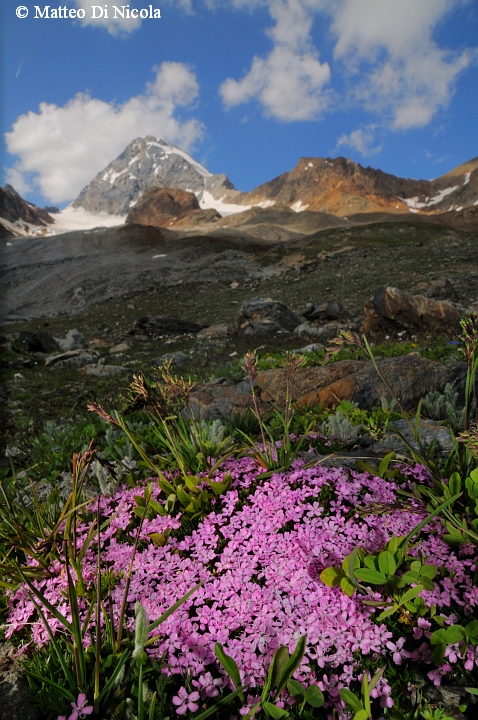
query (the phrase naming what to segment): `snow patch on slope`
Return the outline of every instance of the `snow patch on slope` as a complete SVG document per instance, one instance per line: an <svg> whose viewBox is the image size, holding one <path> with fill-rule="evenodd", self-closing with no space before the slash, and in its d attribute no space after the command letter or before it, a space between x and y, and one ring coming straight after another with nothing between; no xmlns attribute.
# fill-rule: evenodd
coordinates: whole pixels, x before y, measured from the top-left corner
<svg viewBox="0 0 478 720"><path fill-rule="evenodd" d="M435 205L439 203L448 195L457 190L459 186L453 186L440 191L438 194L431 198L427 198L425 202L419 202L418 196L411 198L405 198L399 197L399 199L406 203L410 211L412 211L412 207L416 211L423 208Z"/></svg>
<svg viewBox="0 0 478 720"><path fill-rule="evenodd" d="M48 236L76 230L84 230L102 227L111 227L125 224L126 216L110 215L104 212L97 214L93 214L80 207L74 208L71 204L54 216L55 224L48 226L44 234Z"/></svg>
<svg viewBox="0 0 478 720"><path fill-rule="evenodd" d="M212 194L207 191L203 191L202 193L197 193L200 206L203 209L214 209L223 216L239 213L250 209L251 206L241 205L230 203L224 203L223 198L215 199Z"/></svg>

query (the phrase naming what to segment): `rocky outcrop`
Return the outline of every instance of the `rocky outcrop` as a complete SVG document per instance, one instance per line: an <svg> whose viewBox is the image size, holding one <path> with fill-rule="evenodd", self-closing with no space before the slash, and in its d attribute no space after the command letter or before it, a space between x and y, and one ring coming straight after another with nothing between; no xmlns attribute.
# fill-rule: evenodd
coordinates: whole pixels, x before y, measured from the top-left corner
<svg viewBox="0 0 478 720"><path fill-rule="evenodd" d="M370 360L345 360L323 366L307 368L298 372L293 390L293 400L303 407L312 404L320 404L325 407L332 407L344 400L356 402L361 408L366 409L379 405L383 396L390 403L392 398L377 374ZM466 368L464 363L440 363L425 359L416 353L405 356L378 360L378 366L399 399L408 411L416 408L421 398L433 390L443 392L446 384L450 383L463 397ZM264 402L273 400L280 405L284 405L286 390L286 370L276 369L258 373L257 384L261 391L260 399Z"/></svg>
<svg viewBox="0 0 478 720"><path fill-rule="evenodd" d="M149 188L140 198L134 207L130 209L126 218L126 222L165 228L178 225L192 224L199 221L210 222L221 217L215 210L201 210L199 203L195 194L184 190L165 188ZM192 216L201 216L195 218Z"/></svg>
<svg viewBox="0 0 478 720"><path fill-rule="evenodd" d="M451 280L446 277L441 277L434 281L426 292L426 297L438 300L446 300L454 303L458 303L460 298L456 289Z"/></svg>
<svg viewBox="0 0 478 720"><path fill-rule="evenodd" d="M152 136L134 139L122 153L97 175L91 183L83 189L73 204L95 214L102 212L115 215L126 215L147 189L154 188L168 188L191 191L201 201L205 193L209 193L213 198L220 198L228 191L234 191L233 186L224 174L214 175L196 161L187 153L171 144Z"/></svg>
<svg viewBox="0 0 478 720"><path fill-rule="evenodd" d="M0 643L0 720L37 720L38 714L34 708L31 701L32 695L30 691L19 660L15 658L16 649L13 645L7 642Z"/></svg>
<svg viewBox="0 0 478 720"><path fill-rule="evenodd" d="M382 331L393 331L405 329L420 330L440 330L445 331L458 329L460 320L466 310L460 306L447 300L437 300L421 295L414 295L404 292L392 287L383 287L377 289L372 299L366 302L364 306L364 312L365 318L363 328L364 334L375 334Z"/></svg>
<svg viewBox="0 0 478 720"><path fill-rule="evenodd" d="M145 316L137 320L133 329L129 334L136 335L143 335L152 338L157 338L166 335L196 334L206 326L197 323L168 316L159 316L155 317Z"/></svg>
<svg viewBox="0 0 478 720"><path fill-rule="evenodd" d="M246 336L269 335L284 331L291 332L300 324L300 320L284 303L267 298L256 298L256 299L245 301L236 319L235 327L238 334Z"/></svg>
<svg viewBox="0 0 478 720"><path fill-rule="evenodd" d="M291 398L300 406L319 405L328 408L336 406L343 400L355 401L364 410L381 404L381 398L392 399L370 361L343 360L329 365L301 369L297 372ZM462 363L441 363L427 360L415 353L408 356L379 360L378 365L406 410L415 410L419 402L425 395L433 390L442 392L449 382L463 398L466 372L466 365ZM222 379L206 384L196 384L191 395L191 406L196 416L206 419L218 417L227 418L232 414L245 412L252 404L250 382L246 379L237 384ZM273 369L257 373L256 390L260 402L265 411L273 402L282 407L285 403L287 375L285 369Z"/></svg>
<svg viewBox="0 0 478 720"><path fill-rule="evenodd" d="M310 322L321 323L340 320L344 313L343 305L337 301L327 301L319 303L314 303L305 311L301 314Z"/></svg>
<svg viewBox="0 0 478 720"><path fill-rule="evenodd" d="M24 200L15 190L12 186L7 184L4 188L0 188L0 217L12 223L17 223L19 220L32 225L45 226L54 223L54 219L47 212Z"/></svg>

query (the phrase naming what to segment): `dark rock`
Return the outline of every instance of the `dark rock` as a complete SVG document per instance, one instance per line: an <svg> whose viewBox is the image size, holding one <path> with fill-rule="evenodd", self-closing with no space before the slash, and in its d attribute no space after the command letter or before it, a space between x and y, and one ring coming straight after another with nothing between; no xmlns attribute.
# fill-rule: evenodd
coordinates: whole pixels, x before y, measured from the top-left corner
<svg viewBox="0 0 478 720"><path fill-rule="evenodd" d="M35 333L31 333L26 331L22 331L19 336L19 341L24 343L26 345L29 352L35 352L48 353L59 349L59 344L52 336L45 332L41 331Z"/></svg>
<svg viewBox="0 0 478 720"><path fill-rule="evenodd" d="M249 380L244 380L237 384L228 381L223 378L206 384L198 384L194 386L189 399L189 410L196 418L207 419L227 419L232 415L245 413L252 404L251 386Z"/></svg>
<svg viewBox="0 0 478 720"><path fill-rule="evenodd" d="M15 648L9 643L0 643L0 720L37 720L38 716L36 710L32 707L29 688L22 675L22 670L19 662L14 658Z"/></svg>
<svg viewBox="0 0 478 720"><path fill-rule="evenodd" d="M209 340L220 339L229 337L234 335L235 332L233 327L225 324L220 325L215 325L207 327L199 331L197 335L197 339Z"/></svg>
<svg viewBox="0 0 478 720"><path fill-rule="evenodd" d="M356 402L364 410L380 404L383 397L391 403L392 397L378 376L370 360L344 360L328 365L302 369L297 373L292 395L294 401L301 405L320 404L327 408L335 406L344 399ZM464 386L467 366L463 363L441 363L425 359L416 353L401 357L388 358L377 361L379 368L407 411L415 409L422 398L433 389L442 392L448 382L458 391L461 399L464 395ZM256 383L261 390L261 400L265 402L273 400L283 407L285 401L286 385L286 369L272 369L258 374Z"/></svg>
<svg viewBox="0 0 478 720"><path fill-rule="evenodd" d="M292 332L296 327L300 325L300 320L284 303L267 298L256 298L256 299L245 301L236 319L236 330L238 334L246 336L274 334L279 331L285 331Z"/></svg>
<svg viewBox="0 0 478 720"><path fill-rule="evenodd" d="M431 420L421 419L418 426L420 441L427 450L433 440L436 440L436 450L437 454L449 455L453 448L453 441L449 428ZM394 434L392 430L388 430L385 435L376 446L377 450L381 451L385 454L392 451L398 454L402 454L407 451L407 446L398 435ZM402 419L389 422L389 427L393 427L401 433L414 450L419 450L418 446L405 420ZM412 428L415 422L412 420Z"/></svg>
<svg viewBox="0 0 478 720"><path fill-rule="evenodd" d="M420 295L414 295L404 292L392 287L382 287L377 289L372 299L366 302L364 306L365 321L362 329L364 333L376 333L382 331L392 331L404 329L421 330L458 330L460 320L466 309L445 300L436 300Z"/></svg>
<svg viewBox="0 0 478 720"><path fill-rule="evenodd" d="M137 320L131 334L135 334L144 335L151 338L155 338L166 335L196 334L206 326L169 316L159 316L155 317L145 316Z"/></svg>
<svg viewBox="0 0 478 720"><path fill-rule="evenodd" d="M456 720L466 720L471 717L476 717L477 710L476 705L478 701L477 697L468 693L464 687L445 685L438 686L426 684L423 689L423 695L430 703L443 709ZM467 705L468 711L466 715L460 711L460 705ZM471 706L476 707L473 711Z"/></svg>
<svg viewBox="0 0 478 720"><path fill-rule="evenodd" d="M179 351L175 352L166 353L157 359L151 361L151 365L154 367L158 367L163 365L166 361L170 360L173 367L181 367L185 365L189 360L189 356L183 352Z"/></svg>
<svg viewBox="0 0 478 720"><path fill-rule="evenodd" d="M83 351L79 349L75 349L55 356L51 356L46 359L45 365L58 369L66 367L81 367L85 365L94 364L97 358L97 355Z"/></svg>
<svg viewBox="0 0 478 720"><path fill-rule="evenodd" d="M88 364L80 368L80 373L100 377L108 377L112 375L116 375L126 373L128 372L128 368L122 366L106 364Z"/></svg>
<svg viewBox="0 0 478 720"><path fill-rule="evenodd" d="M60 209L56 206L45 206L43 209L43 211L48 213L51 214L58 214L60 213Z"/></svg>
<svg viewBox="0 0 478 720"><path fill-rule="evenodd" d="M438 300L445 300L457 303L459 302L459 294L449 278L445 277L441 277L434 281L426 293L426 297Z"/></svg>
<svg viewBox="0 0 478 720"><path fill-rule="evenodd" d="M336 301L328 301L317 304L314 304L301 315L309 321L317 322L319 323L334 320L339 320L343 313L344 309L342 304Z"/></svg>

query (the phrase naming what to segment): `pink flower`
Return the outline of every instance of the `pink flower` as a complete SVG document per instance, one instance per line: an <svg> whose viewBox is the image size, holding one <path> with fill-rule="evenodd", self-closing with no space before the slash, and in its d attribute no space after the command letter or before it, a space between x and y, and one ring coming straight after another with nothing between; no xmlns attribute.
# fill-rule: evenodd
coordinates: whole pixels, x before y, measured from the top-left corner
<svg viewBox="0 0 478 720"><path fill-rule="evenodd" d="M196 703L200 696L198 691L195 691L189 694L185 688L181 687L178 692L178 695L172 698L172 703L177 706L176 713L180 715L184 715L188 709L192 712L197 711L199 706Z"/></svg>
<svg viewBox="0 0 478 720"><path fill-rule="evenodd" d="M393 660L395 664L400 665L402 664L402 658L406 658L410 657L410 653L402 648L405 642L405 638L402 637L397 640L397 644L390 641L385 644L387 648L393 651Z"/></svg>
<svg viewBox="0 0 478 720"><path fill-rule="evenodd" d="M84 693L80 693L75 704L75 702L71 703L73 710L68 719L69 720L76 720L84 718L87 715L91 715L94 709L93 706L85 706L86 701L86 696ZM66 720L66 716L59 716L57 720Z"/></svg>

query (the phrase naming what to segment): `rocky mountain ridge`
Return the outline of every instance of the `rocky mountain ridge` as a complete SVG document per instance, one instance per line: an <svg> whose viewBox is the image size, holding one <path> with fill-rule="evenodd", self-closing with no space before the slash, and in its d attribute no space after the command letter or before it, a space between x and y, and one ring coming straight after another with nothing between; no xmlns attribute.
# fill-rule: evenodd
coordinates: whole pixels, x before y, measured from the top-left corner
<svg viewBox="0 0 478 720"><path fill-rule="evenodd" d="M375 168L363 166L343 157L333 158L302 157L294 168L246 193L236 190L224 174L214 175L179 148L156 138L149 136L135 139L119 157L107 166L80 194L73 205L93 213L126 214L149 188L168 188L192 192L196 195L201 209L213 209L226 216L257 207L265 209L275 206L285 207L297 212L319 212L346 219L351 215L374 213L436 215L478 206L478 157L433 180L419 180L398 177ZM203 221L211 222L207 215Z"/></svg>
<svg viewBox="0 0 478 720"><path fill-rule="evenodd" d="M351 160L340 157L335 159L327 158L301 158L295 168L259 186L241 198L239 202L249 205L282 203L299 212L304 210L325 212L342 217L359 213L382 212L400 213L433 214L455 211L478 204L478 158L471 160L439 178L430 181L401 178L370 167L365 168Z"/></svg>
<svg viewBox="0 0 478 720"><path fill-rule="evenodd" d="M4 188L0 188L0 237L5 239L9 237L15 237L30 232L33 226L44 227L53 223L54 220L46 210L43 210L24 200L15 190L11 185L7 184Z"/></svg>
<svg viewBox="0 0 478 720"><path fill-rule="evenodd" d="M201 202L205 195L209 200L217 199L229 191L234 191L233 185L224 174L214 175L180 148L152 136L134 139L122 153L97 175L91 183L83 189L74 202L73 207L82 208L93 214L104 212L112 215L125 216L146 190L153 188L167 188L192 192L196 195L202 207L206 206Z"/></svg>

